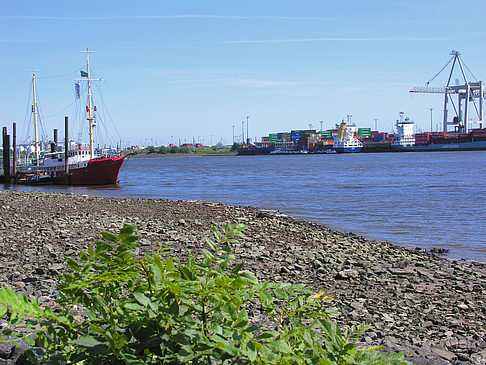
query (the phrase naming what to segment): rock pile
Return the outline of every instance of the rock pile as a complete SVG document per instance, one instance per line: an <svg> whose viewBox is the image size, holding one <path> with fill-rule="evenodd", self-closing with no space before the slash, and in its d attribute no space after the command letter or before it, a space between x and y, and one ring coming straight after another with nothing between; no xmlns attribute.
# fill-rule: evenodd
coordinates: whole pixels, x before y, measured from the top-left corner
<svg viewBox="0 0 486 365"><path fill-rule="evenodd" d="M1 190L0 198L0 285L11 285L16 291L36 296L44 304L53 305L56 294L56 276L65 270L65 256L77 257L79 249L84 249L98 238L101 231L117 232L126 224L135 224L141 237L141 250L148 249L161 242L173 242L173 254L182 257L190 249L196 252L202 248L203 237L210 235L209 226L230 222L247 224L246 237L233 247L237 258L245 260L247 269L252 270L261 280L306 282L315 290L326 289L337 296L332 304L342 313L337 319L341 325L368 324L372 327L362 339L364 343L384 346L389 350L405 352L407 360L419 364L486 364L486 267L484 263L445 259L419 249L406 249L384 242L370 241L354 234L332 231L320 225L301 221L244 207L236 207L204 202L99 198L70 194L57 194ZM0 344L0 360L15 357L15 352L10 345Z"/></svg>

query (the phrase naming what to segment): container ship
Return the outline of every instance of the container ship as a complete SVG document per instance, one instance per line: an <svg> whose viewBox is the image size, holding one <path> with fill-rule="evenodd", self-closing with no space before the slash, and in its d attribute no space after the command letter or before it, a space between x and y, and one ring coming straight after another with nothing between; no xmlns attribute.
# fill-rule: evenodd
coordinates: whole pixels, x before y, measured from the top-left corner
<svg viewBox="0 0 486 365"><path fill-rule="evenodd" d="M351 123L350 119L351 117L349 114L347 117L347 122L342 122L339 127L338 134L334 139L333 147L336 153L354 153L359 152L363 149L363 144L356 136L358 129L355 123Z"/></svg>
<svg viewBox="0 0 486 365"><path fill-rule="evenodd" d="M462 60L459 52L453 50L450 54L452 57L439 73L443 71L451 61L452 65L449 75L448 82L445 87L430 87L429 84L438 74L423 87L417 87L409 91L413 93L423 93L444 94L444 108L442 126L442 132L430 132L413 134L413 122L408 119L403 120L403 113L400 114L400 120L396 124L398 132L392 146L396 151L449 151L472 150L486 150L486 130L483 126L483 100L485 96L483 81L469 82L464 70L469 70ZM449 85L456 65L460 65L460 77L462 77L463 85L457 78L455 85ZM448 104L452 104L455 114L452 118L448 116ZM454 130L449 132L451 125ZM457 100L452 99L457 94ZM480 128L472 128L474 126Z"/></svg>
<svg viewBox="0 0 486 365"><path fill-rule="evenodd" d="M343 121L340 125L336 125L335 129L330 129L323 131L319 131L311 129L307 130L294 130L287 132L272 133L267 136L263 136L261 142L249 143L243 145L237 149L237 155L265 155L269 154L276 155L301 154L305 153L314 154L330 153L341 152L391 152L391 136L384 132L372 131L371 128L357 128L355 124Z"/></svg>
<svg viewBox="0 0 486 365"><path fill-rule="evenodd" d="M410 135L400 135L399 133L392 145L392 148L397 151L421 151L425 152L430 151L456 151L479 150L486 150L486 128L474 129L467 133L455 132L449 132L417 133L413 135L414 141L411 143L406 143L400 137L410 138Z"/></svg>

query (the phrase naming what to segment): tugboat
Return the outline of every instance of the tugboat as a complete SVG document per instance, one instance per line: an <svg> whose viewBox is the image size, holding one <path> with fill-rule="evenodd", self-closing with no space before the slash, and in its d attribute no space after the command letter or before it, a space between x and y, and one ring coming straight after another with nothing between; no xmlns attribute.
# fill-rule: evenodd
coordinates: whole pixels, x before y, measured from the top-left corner
<svg viewBox="0 0 486 365"><path fill-rule="evenodd" d="M90 76L89 51L86 49L87 57L87 71L81 71L81 81L87 81L88 99L88 104L86 108L90 139L89 148L84 148L79 143L75 149L61 152L56 151L58 146L50 153L46 153L41 156L39 150L39 142L37 136L37 109L35 89L35 74L33 71L33 101L32 110L34 114L35 144L35 158L28 164L18 166L15 178L17 183L33 184L39 183L39 179L44 183L75 185L99 185L116 184L119 182L118 175L125 158L122 154L109 154L94 150L94 128L96 125L94 112L97 108L92 106L91 89L91 81L101 81L98 79L92 79ZM65 159L67 154L68 158L67 165Z"/></svg>
<svg viewBox="0 0 486 365"><path fill-rule="evenodd" d="M339 127L338 134L333 140L333 146L334 150L338 153L354 153L362 151L363 146L362 142L357 139L356 136L357 128L356 124L351 122L351 115L347 115L347 122L342 121Z"/></svg>

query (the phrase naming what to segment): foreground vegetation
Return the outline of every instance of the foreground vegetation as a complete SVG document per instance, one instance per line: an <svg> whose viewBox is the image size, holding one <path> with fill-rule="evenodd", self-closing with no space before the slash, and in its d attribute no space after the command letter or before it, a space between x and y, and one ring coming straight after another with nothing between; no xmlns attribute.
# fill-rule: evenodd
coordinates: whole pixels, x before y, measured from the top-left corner
<svg viewBox="0 0 486 365"><path fill-rule="evenodd" d="M244 226L227 224L219 229L212 227L214 237L205 239L208 248L196 254L190 252L185 263L170 258L168 244L137 258L134 254L139 245L134 226L125 226L118 235L102 232L103 240L98 241L85 252L81 251L78 260L66 258L70 271L60 276L58 303L62 310L54 311L48 307L42 309L36 299L16 294L9 288L0 289L0 318L5 318L9 324L2 336L27 340L33 345L27 354L33 363L57 363L62 359L69 363L92 364L363 364L403 364L403 354L382 354L375 348L360 348L352 342L366 329L353 327L343 332L331 318L334 312L327 304L332 298L323 292L314 293L302 284L260 282L251 272L243 270L245 263L236 263L230 247L243 234Z"/></svg>

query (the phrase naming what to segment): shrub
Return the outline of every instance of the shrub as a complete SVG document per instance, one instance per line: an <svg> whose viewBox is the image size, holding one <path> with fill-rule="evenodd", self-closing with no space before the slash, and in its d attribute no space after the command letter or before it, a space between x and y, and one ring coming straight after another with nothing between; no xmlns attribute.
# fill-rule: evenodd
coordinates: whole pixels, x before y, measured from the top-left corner
<svg viewBox="0 0 486 365"><path fill-rule="evenodd" d="M60 275L58 304L63 308L58 312L40 306L36 299L16 294L9 288L0 289L0 317L7 319L10 326L3 334L27 339L33 345L27 354L34 363L55 363L61 358L69 363L92 364L361 364L403 363L403 354L380 354L376 348L359 348L350 341L362 333L365 329L352 327L349 332L342 332L330 317L333 311L323 305L332 298L323 292L314 293L302 284L260 282L252 273L243 270L243 263L236 263L230 247L242 233L244 226L228 224L219 229L211 227L214 237L205 239L208 249L203 250L199 259L190 251L185 264L169 256L169 246L161 246L141 258L134 257L134 250L138 245L134 226L125 226L118 235L102 232L103 240L98 241L85 252L81 251L77 261L71 258L66 259L71 272ZM75 307L85 310L83 318L72 316Z"/></svg>

